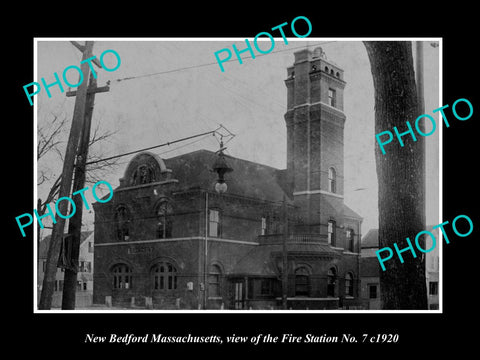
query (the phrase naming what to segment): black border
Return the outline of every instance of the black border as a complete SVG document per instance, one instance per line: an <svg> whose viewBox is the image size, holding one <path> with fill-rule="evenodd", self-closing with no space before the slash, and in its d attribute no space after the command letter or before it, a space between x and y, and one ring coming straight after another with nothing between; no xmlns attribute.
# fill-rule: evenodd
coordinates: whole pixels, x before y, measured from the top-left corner
<svg viewBox="0 0 480 360"><path fill-rule="evenodd" d="M467 327L476 307L475 290L478 225L473 198L476 191L476 152L474 148L478 113L478 92L473 92L473 85L478 78L478 68L475 63L477 45L474 36L474 9L457 4L454 9L439 8L424 10L402 3L385 3L385 10L372 8L346 9L346 5L305 3L302 7L292 4L282 13L260 12L243 4L208 5L197 11L184 3L184 9L175 12L161 5L151 9L146 4L123 12L121 3L101 11L96 4L75 10L53 12L49 9L31 11L21 19L21 35L16 34L7 40L8 49L14 50L10 57L5 55L8 83L3 94L8 100L4 108L9 110L4 119L4 156L7 161L4 190L13 196L8 200L7 229L8 256L13 260L11 276L6 278L9 285L7 310L17 318L9 328L8 343L19 349L37 349L41 352L50 347L65 346L74 352L88 350L87 356L95 356L96 349L134 354L141 350L161 352L166 344L133 345L89 344L84 342L86 332L102 335L133 333L140 335L148 333L207 335L253 335L260 333L303 335L309 333L335 335L350 333L361 339L361 334L398 333L401 340L396 344L285 344L246 345L251 350L281 350L292 348L299 357L303 349L324 354L331 351L337 354L347 349L353 352L363 349L377 355L433 353L459 345L465 351L474 345L475 330ZM33 80L33 37L93 36L98 37L249 37L301 15L307 16L313 25L312 37L367 37L426 36L443 37L443 104L451 104L459 98L468 98L474 106L474 117L462 122L452 118L450 128L443 128L443 219L451 221L459 214L469 214L476 227L468 238L454 237L450 244L444 246L443 288L444 314L55 314L32 314L33 240L31 231L21 239L14 217L33 207L33 147L33 108L29 107L22 86ZM241 347L224 345L173 344L166 347L180 355L188 349L208 350L207 357L215 350L233 350ZM85 10L83 17L78 14Z"/></svg>

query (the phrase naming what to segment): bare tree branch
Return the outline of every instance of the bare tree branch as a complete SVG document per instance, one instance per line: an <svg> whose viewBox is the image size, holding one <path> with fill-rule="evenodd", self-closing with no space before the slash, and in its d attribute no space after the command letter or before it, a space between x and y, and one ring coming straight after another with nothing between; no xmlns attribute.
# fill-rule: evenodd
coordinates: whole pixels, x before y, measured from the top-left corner
<svg viewBox="0 0 480 360"><path fill-rule="evenodd" d="M52 202L57 196L59 191L61 179L60 175L55 181L52 187L51 187L46 199L45 200L41 202L41 206L40 209L36 209L38 210L40 214L44 214L46 209L46 205Z"/></svg>
<svg viewBox="0 0 480 360"><path fill-rule="evenodd" d="M39 127L38 132L39 140L37 146L37 160L38 160L52 149L58 147L56 146L62 142L58 139L59 135L63 129L66 121L66 117L64 117L57 125L53 130L49 132L51 126L47 126ZM58 116L53 114L53 119L51 125L52 125L58 120Z"/></svg>
<svg viewBox="0 0 480 360"><path fill-rule="evenodd" d="M42 126L38 127L37 160L39 160L49 153L57 154L60 163L64 162L64 151L60 145L65 142L63 134L67 121L67 116L60 117L52 113L52 118ZM46 185L55 179L46 197L37 210L41 214L45 213L47 204L53 202L58 195L61 177L52 175L50 170L38 169L37 186ZM89 153L87 161L98 160L105 157L101 152L94 150L106 142L118 132L116 131L101 131L100 126L100 122L98 122L91 135L89 143ZM119 159L112 159L87 166L86 183L95 183L103 179L109 173L119 165Z"/></svg>

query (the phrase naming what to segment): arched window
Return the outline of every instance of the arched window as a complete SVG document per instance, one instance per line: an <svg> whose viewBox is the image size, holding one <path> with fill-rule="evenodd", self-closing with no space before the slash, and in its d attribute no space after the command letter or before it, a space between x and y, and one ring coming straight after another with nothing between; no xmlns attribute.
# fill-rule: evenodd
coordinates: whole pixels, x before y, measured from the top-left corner
<svg viewBox="0 0 480 360"><path fill-rule="evenodd" d="M340 73L338 71L336 74L337 77L340 77Z"/></svg>
<svg viewBox="0 0 480 360"><path fill-rule="evenodd" d="M115 217L115 230L118 241L127 241L129 238L130 212L129 214L128 208L124 205L120 205L116 208Z"/></svg>
<svg viewBox="0 0 480 360"><path fill-rule="evenodd" d="M308 296L309 294L309 274L308 270L304 267L300 267L295 270L295 296Z"/></svg>
<svg viewBox="0 0 480 360"><path fill-rule="evenodd" d="M345 295L349 296L353 296L353 277L352 273L348 272L345 276Z"/></svg>
<svg viewBox="0 0 480 360"><path fill-rule="evenodd" d="M327 66L325 66L325 72L329 73L328 72L329 70Z"/></svg>
<svg viewBox="0 0 480 360"><path fill-rule="evenodd" d="M332 68L330 71L331 76L332 75L334 75L334 71Z"/></svg>
<svg viewBox="0 0 480 360"><path fill-rule="evenodd" d="M175 267L171 264L167 262L162 262L153 266L151 271L153 279L153 290L175 290L177 287L177 271Z"/></svg>
<svg viewBox="0 0 480 360"><path fill-rule="evenodd" d="M346 229L346 245L348 250L352 252L354 252L354 231L351 229Z"/></svg>
<svg viewBox="0 0 480 360"><path fill-rule="evenodd" d="M332 167L331 166L328 170L328 188L329 192L334 193L336 193L336 172L334 168Z"/></svg>
<svg viewBox="0 0 480 360"><path fill-rule="evenodd" d="M143 164L138 167L134 172L132 178L132 185L140 185L150 183L155 181L155 179L154 172L152 168L145 164Z"/></svg>
<svg viewBox="0 0 480 360"><path fill-rule="evenodd" d="M130 289L132 286L132 272L129 266L125 264L117 264L112 267L111 271L113 275L113 289Z"/></svg>
<svg viewBox="0 0 480 360"><path fill-rule="evenodd" d="M165 200L160 202L156 209L156 215L158 222L157 221L156 234L157 238L171 238L172 236L172 205L167 201Z"/></svg>
<svg viewBox="0 0 480 360"><path fill-rule="evenodd" d="M335 297L335 289L337 273L335 268L333 267L329 269L327 275L327 296L331 297Z"/></svg>
<svg viewBox="0 0 480 360"><path fill-rule="evenodd" d="M328 223L328 230L327 228L328 236L328 242L331 246L335 246L336 244L336 222L333 220L329 220Z"/></svg>
<svg viewBox="0 0 480 360"><path fill-rule="evenodd" d="M211 265L209 269L208 286L208 296L211 297L220 297L221 295L220 286L221 288L221 277L222 273L220 267L217 265Z"/></svg>

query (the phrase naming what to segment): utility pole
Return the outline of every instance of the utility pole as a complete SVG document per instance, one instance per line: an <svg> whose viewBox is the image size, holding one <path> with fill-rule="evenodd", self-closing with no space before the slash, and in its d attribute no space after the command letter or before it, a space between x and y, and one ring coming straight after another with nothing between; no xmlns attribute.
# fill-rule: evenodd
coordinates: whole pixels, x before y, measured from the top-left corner
<svg viewBox="0 0 480 360"><path fill-rule="evenodd" d="M288 215L287 213L286 198L284 194L282 209L283 211L284 232L283 236L282 253L282 265L283 263L282 270L282 309L287 311L288 282L288 269L287 271L288 264L287 251L288 229Z"/></svg>
<svg viewBox="0 0 480 360"><path fill-rule="evenodd" d="M87 83L90 73L90 68L88 62L84 62L80 65L84 81L78 87L70 133L66 149L62 172L58 199L65 197L69 197L72 184L72 178L75 159L83 125L85 113L85 106L87 91ZM57 269L57 264L60 247L64 233L65 221L64 217L57 217L53 227L52 234L47 256L46 266L39 306L39 310L49 310L51 307L52 298ZM86 41L85 45L83 49L82 61L92 57L93 41ZM58 203L57 211L64 216L68 215L66 201L62 201ZM53 218L54 214L50 214Z"/></svg>
<svg viewBox="0 0 480 360"><path fill-rule="evenodd" d="M81 233L83 209L82 197L76 195L73 199L76 209L76 213L69 221L68 233L69 235L68 240L71 251L71 258L68 264L70 266L65 266L63 294L62 295L62 309L67 310L71 310L75 309L77 279L77 275L79 268L79 252L81 241ZM85 115L81 138L77 154L77 158L74 173L73 188L72 193L83 189L85 185L86 175L86 160L88 156L88 150L90 138L91 123L93 112L95 96L96 92L105 92L109 91L109 86L97 87L97 81L91 72L87 92L85 108ZM66 96L76 96L76 91L67 92Z"/></svg>

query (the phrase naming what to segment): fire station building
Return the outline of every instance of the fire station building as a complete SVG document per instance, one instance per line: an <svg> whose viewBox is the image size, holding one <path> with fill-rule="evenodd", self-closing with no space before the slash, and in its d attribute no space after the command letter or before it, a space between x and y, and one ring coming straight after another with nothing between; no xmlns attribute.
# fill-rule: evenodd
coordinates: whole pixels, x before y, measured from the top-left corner
<svg viewBox="0 0 480 360"><path fill-rule="evenodd" d="M287 110L285 116L287 135L287 169L280 169L205 150L201 150L166 159L149 152L138 153L129 163L110 202L95 204L95 234L93 302L124 306L160 309L281 309L283 295L282 278L285 270L287 278L287 307L294 309L328 309L351 308L359 304L359 270L361 217L344 204L343 193L344 166L343 153L343 137L346 117L343 111L344 71L327 59L321 48L296 51L294 64L287 68ZM223 173L230 171L223 182Z"/></svg>

